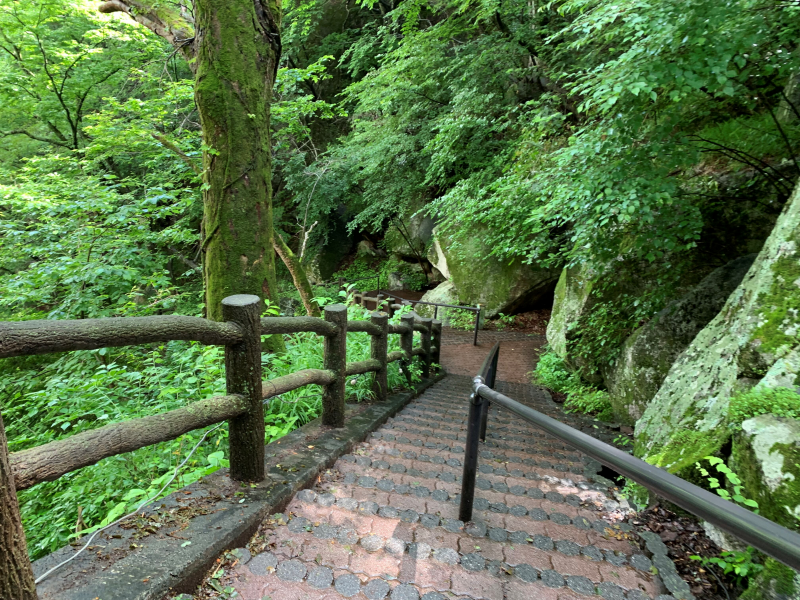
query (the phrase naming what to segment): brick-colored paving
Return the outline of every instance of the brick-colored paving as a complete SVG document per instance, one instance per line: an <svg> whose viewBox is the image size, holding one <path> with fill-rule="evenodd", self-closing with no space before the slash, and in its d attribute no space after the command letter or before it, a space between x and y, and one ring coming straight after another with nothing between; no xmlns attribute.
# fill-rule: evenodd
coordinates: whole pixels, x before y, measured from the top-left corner
<svg viewBox="0 0 800 600"><path fill-rule="evenodd" d="M511 332L479 331L478 346L473 345L473 333L445 328L443 332L440 359L447 372L451 374L473 376L477 374L487 354L496 342L500 342L500 356L498 364L497 380L519 383L530 383L529 373L534 369L538 357L537 350L541 348L546 341L543 336Z"/></svg>
<svg viewBox="0 0 800 600"><path fill-rule="evenodd" d="M608 482L597 474L600 465L515 417L494 409L490 413L487 441L482 445L473 521L466 523L457 520L470 378L452 374L428 390L320 477L313 489L300 491L282 513L270 515L230 569L214 580L216 589L234 588L242 600L354 599L359 600L468 600L667 600L690 598L657 535L637 532L619 521L623 507L608 494ZM496 386L502 392L541 411L580 427L580 422L562 414L546 392L528 384L503 381ZM522 342L509 338L510 347L501 360L509 360ZM669 583L676 596L668 595L662 579ZM464 351L463 363L474 356Z"/></svg>

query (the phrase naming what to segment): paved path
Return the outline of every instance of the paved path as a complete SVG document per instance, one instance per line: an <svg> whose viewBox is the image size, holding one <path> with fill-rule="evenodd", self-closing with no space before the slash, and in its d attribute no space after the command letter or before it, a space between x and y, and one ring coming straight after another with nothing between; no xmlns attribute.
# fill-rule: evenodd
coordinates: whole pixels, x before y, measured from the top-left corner
<svg viewBox="0 0 800 600"><path fill-rule="evenodd" d="M497 380L518 383L529 383L530 379L528 375L534 368L538 357L537 350L544 346L546 339L542 336L511 332L479 331L478 346L473 345L473 332L467 332L446 328L443 331L442 346L440 360L448 373L473 377L477 374L486 356L496 342L500 342L500 350Z"/></svg>
<svg viewBox="0 0 800 600"><path fill-rule="evenodd" d="M478 599L487 600L671 600L661 579L653 574L655 565L678 598L686 597L664 546L655 534L639 534L620 522L621 506L606 494L607 482L596 475L599 465L507 413L491 410L486 444L482 448L473 522L457 521L470 378L452 374L419 397L320 478L313 489L299 492L282 514L274 514L265 521L234 568L220 578L217 585L233 587L244 600L299 600L303 599L410 600ZM544 391L525 383L499 382L498 390L539 410L569 421Z"/></svg>

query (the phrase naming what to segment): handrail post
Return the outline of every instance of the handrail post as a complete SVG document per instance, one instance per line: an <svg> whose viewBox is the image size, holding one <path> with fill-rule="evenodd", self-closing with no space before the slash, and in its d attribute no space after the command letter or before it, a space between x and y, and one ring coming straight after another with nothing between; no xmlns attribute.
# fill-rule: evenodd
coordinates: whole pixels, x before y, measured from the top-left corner
<svg viewBox="0 0 800 600"><path fill-rule="evenodd" d="M6 437L2 417L0 413L0 554L3 558L0 564L0 597L18 600L37 600L35 580L28 555L24 531L22 526L14 478L10 465Z"/></svg>
<svg viewBox="0 0 800 600"><path fill-rule="evenodd" d="M400 335L400 346L405 355L405 360L400 362L405 373L409 388L413 385L410 370L413 360L413 338L414 314L407 313L401 316L401 324L407 328L407 332Z"/></svg>
<svg viewBox="0 0 800 600"><path fill-rule="evenodd" d="M485 401L478 393L474 392L470 396L470 406L467 429L467 435L464 462L462 476L461 496L459 510L459 520L466 523L472 520L475 486L478 463L479 437L482 411ZM479 376L475 381L483 381Z"/></svg>
<svg viewBox="0 0 800 600"><path fill-rule="evenodd" d="M371 359L378 360L381 366L379 370L374 373L372 386L372 390L376 401L383 402L388 398L388 365L387 361L388 343L388 315L376 312L371 315L370 322L381 328L381 335L376 335L371 337Z"/></svg>
<svg viewBox="0 0 800 600"><path fill-rule="evenodd" d="M441 361L440 357L441 353L442 333L442 322L438 320L432 320L432 335L434 347L433 351L432 360L441 370Z"/></svg>
<svg viewBox="0 0 800 600"><path fill-rule="evenodd" d="M384 294L378 293L376 295L376 300L375 311L380 311L381 309L381 304L384 298Z"/></svg>
<svg viewBox="0 0 800 600"><path fill-rule="evenodd" d="M422 372L423 378L428 379L431 375L432 353L431 347L432 327L432 318L421 318L420 320L424 330L421 334L421 345L423 352L423 359Z"/></svg>
<svg viewBox="0 0 800 600"><path fill-rule="evenodd" d="M327 305L324 309L324 319L336 326L338 330L336 334L324 338L324 369L334 372L336 377L334 381L325 387L323 395L322 418L323 425L334 427L343 427L345 414L346 352L347 309L343 304Z"/></svg>
<svg viewBox="0 0 800 600"><path fill-rule="evenodd" d="M227 297L222 300L222 315L224 320L236 323L242 331L243 339L240 343L225 346L226 385L228 394L239 394L245 397L249 408L247 412L229 421L230 476L233 480L258 482L265 478L265 434L264 413L261 395L262 380L261 357L261 337L260 316L262 305L261 299L257 296L241 294Z"/></svg>

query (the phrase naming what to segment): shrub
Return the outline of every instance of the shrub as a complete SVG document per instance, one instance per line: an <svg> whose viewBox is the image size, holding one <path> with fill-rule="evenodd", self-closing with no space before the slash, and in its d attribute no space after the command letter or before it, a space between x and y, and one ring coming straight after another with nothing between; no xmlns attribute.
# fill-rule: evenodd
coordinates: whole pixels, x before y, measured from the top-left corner
<svg viewBox="0 0 800 600"><path fill-rule="evenodd" d="M554 352L549 349L540 356L537 366L533 373L533 381L556 392L563 393L567 395L564 407L567 412L590 414L601 420L613 420L613 411L606 391L598 389L582 381L578 374L569 370L563 360Z"/></svg>

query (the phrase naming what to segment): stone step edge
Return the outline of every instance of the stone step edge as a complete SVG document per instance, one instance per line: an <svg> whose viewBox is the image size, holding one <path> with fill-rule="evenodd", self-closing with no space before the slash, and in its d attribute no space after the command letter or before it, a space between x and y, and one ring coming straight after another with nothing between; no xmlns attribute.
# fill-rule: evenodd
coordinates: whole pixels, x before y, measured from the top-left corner
<svg viewBox="0 0 800 600"><path fill-rule="evenodd" d="M442 450L456 454L463 455L464 447L460 445L451 446L444 443L436 443L434 448L432 442L425 443L420 440L412 440L408 437L385 433L379 430L372 434L368 440L371 444L379 440L406 445L417 448L426 448L432 450ZM570 469L563 465L549 469L561 473L570 473L581 476L605 489L611 484L608 480L597 475L600 468L600 463L596 461L591 461L582 469L575 467ZM495 458L495 453L483 449L478 455L482 458L491 460ZM525 463L523 459L518 462L505 461L511 464L526 464L526 466L534 466ZM498 456L504 457L500 452Z"/></svg>
<svg viewBox="0 0 800 600"><path fill-rule="evenodd" d="M580 456L570 453L574 458L565 455L562 451L547 448L543 445L534 442L522 443L514 443L516 440L489 438L482 443L483 447L496 449L501 452L532 455L545 457L552 456L553 460L564 461L563 463L579 465L591 460L588 456ZM461 435L445 434L443 429L441 433L424 427L408 427L401 424L387 424L379 430L385 432L401 432L416 436L425 436L465 443L466 439L466 433ZM562 456L554 456L558 453Z"/></svg>
<svg viewBox="0 0 800 600"><path fill-rule="evenodd" d="M499 458L507 458L506 463L529 467L537 467L561 473L571 473L575 475L583 475L587 467L599 470L599 462L587 458L585 462L579 464L569 465L562 463L555 463L548 459L547 455L522 452L518 454L527 455L527 459L514 455L504 454L503 449L490 446L488 450L486 445L481 445L479 457L494 461ZM374 432L381 435L372 437L389 442L395 442L427 450L442 450L463 456L464 452L464 446L457 444L448 446L445 442L425 442L418 444L422 440L415 440L406 436L390 434L395 439L388 439L385 429ZM461 458L444 459L446 463L453 467L458 467L462 466ZM417 456L426 456L432 461L437 457L421 454ZM415 450L408 450L402 453L407 454L418 452ZM421 460L418 458L413 458L409 460ZM424 462L429 462L428 460L420 459ZM535 455L539 460L533 459ZM509 460L518 458L520 460ZM440 461L435 464L442 464Z"/></svg>
<svg viewBox="0 0 800 600"><path fill-rule="evenodd" d="M334 589L339 596L348 598L362 593L370 600L382 600L388 597L392 600L447 600L444 595L436 591L431 591L420 596L414 584L400 583L393 588L386 582L396 580L391 578L365 576L370 578L363 583L360 576L343 568L319 565L312 561L296 557L283 560L271 552L265 551L252 556L246 549L242 548L237 551L242 556L240 563L248 568L253 575L262 576L273 574L282 581L298 583L304 582L308 586L320 591ZM348 572L333 578L334 569ZM284 517L280 512L272 517ZM467 600L475 599L461 596Z"/></svg>
<svg viewBox="0 0 800 600"><path fill-rule="evenodd" d="M641 539L645 547L645 556L649 558L668 590L673 594L677 600L694 600L688 585L679 575L673 562L668 556L668 548L656 533L639 531L625 523L616 524L617 530L636 535ZM384 508L395 510L390 507L383 507L371 501L359 502L352 498L349 499L357 503L355 508L347 506L347 502L339 503L333 494L328 493L315 495L315 501L323 506L331 506L335 503L338 507L348 510L371 514L379 514L380 510ZM590 528L604 536L607 529L615 529L615 525L601 520L596 520ZM476 498L474 508L480 511L483 504L478 501L486 499ZM572 519L561 513L551 513L562 515L564 521L569 521L574 527L575 525ZM556 524L567 524L551 518L551 514L541 511ZM308 497L307 492L316 493L311 490L304 490L299 493ZM459 495L452 497L453 502L457 503L460 499ZM538 534L525 536L536 540ZM401 512L412 512L420 515L415 511L397 511ZM472 535L469 531L463 530L468 535ZM438 515L431 515L431 518L438 517ZM504 530L510 536L511 532ZM602 525L603 531L598 530ZM640 570L636 566L632 565L635 569ZM641 560L642 565L647 564ZM488 503L490 509L492 503ZM298 495L298 499L303 500ZM536 514L542 516L540 512ZM589 520L581 517L585 521ZM421 520L422 516L417 517ZM395 488L394 492L398 493Z"/></svg>
<svg viewBox="0 0 800 600"><path fill-rule="evenodd" d="M556 589L566 587L573 591L587 596L597 595L614 600L651 600L651 598L639 590L629 590L610 582L594 582L583 576L565 576L552 569L541 570L525 563L513 566L502 561L488 560L476 552L464 554L447 547L435 548L424 542L408 542L392 537L388 541L375 534L369 534L360 538L351 528L345 526L337 527L321 521L312 522L309 518L299 516L288 518L282 514L272 515L278 525L285 525L290 532L297 534L309 534L317 539L332 540L342 545L360 545L364 551L371 553L386 552L393 555L407 555L417 560L434 560L450 566L458 566L465 570L473 572L488 570L491 575L500 577L504 574L516 577L526 583L533 584L540 583L547 587ZM280 561L273 553L270 559L276 563L294 561L305 562L297 558ZM347 538L340 540L337 532L346 531Z"/></svg>
<svg viewBox="0 0 800 600"><path fill-rule="evenodd" d="M598 511L601 510L595 504L587 504L576 494L563 494L552 491L545 492L536 486L526 487L521 485L509 486L503 482L495 482L480 476L476 479L476 487L480 490L487 491L492 490L498 493L509 494L545 500L555 504L566 503L577 508L585 508ZM391 473L426 479L434 479L448 483L460 484L462 478L448 471L429 471L425 472L407 468L394 462L399 467L403 467L403 471L392 468L391 461L379 459L373 459L364 455L357 456L349 454L341 456L340 460L358 465L373 472L377 475L380 471L387 470ZM447 468L457 468L445 463L439 466ZM484 475L501 476L496 474L483 472ZM507 477L514 477L510 473ZM384 462L387 466L380 464ZM365 474L374 477L375 475Z"/></svg>
<svg viewBox="0 0 800 600"><path fill-rule="evenodd" d="M600 549L592 545L582 546L568 540L554 540L548 536L521 531L512 532L502 528L491 528L481 521L475 521L466 524L456 519L444 519L433 513L420 513L410 509L402 510L369 501L359 501L351 497L336 498L333 494L327 493L319 494L311 490L304 490L295 497L301 502L308 504L317 504L326 508L334 506L340 509L361 514L370 514L385 518L396 518L409 523L419 523L429 529L441 528L450 533L463 534L479 539L488 538L493 542L502 543L507 541L520 545L531 545L545 552L555 552L572 557L583 556L594 562L606 562L617 567L628 564L633 568L643 573L651 574L652 563L644 554L622 554ZM602 534L613 525L603 521L596 521L602 524L602 531L594 526L584 528Z"/></svg>

